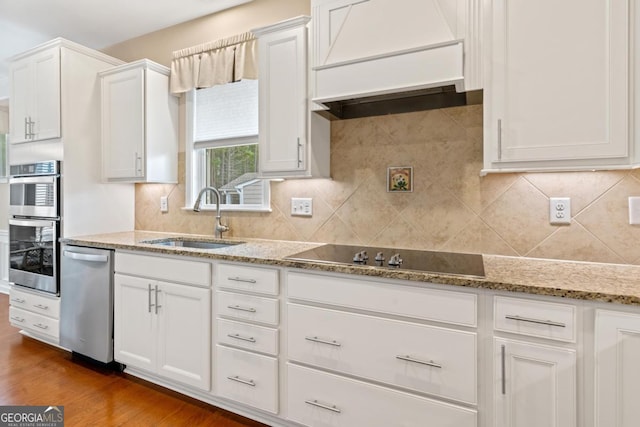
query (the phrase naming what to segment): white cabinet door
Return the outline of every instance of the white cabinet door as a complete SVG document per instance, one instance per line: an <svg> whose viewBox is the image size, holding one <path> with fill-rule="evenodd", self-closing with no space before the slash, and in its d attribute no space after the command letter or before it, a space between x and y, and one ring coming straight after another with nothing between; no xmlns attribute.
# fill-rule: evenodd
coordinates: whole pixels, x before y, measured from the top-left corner
<svg viewBox="0 0 640 427"><path fill-rule="evenodd" d="M158 325L158 373L163 376L208 391L210 387L211 322L211 290L202 288L159 282L157 305L158 313L157 317Z"/></svg>
<svg viewBox="0 0 640 427"><path fill-rule="evenodd" d="M640 395L640 371L637 366L640 359L640 315L601 310L597 310L596 314L595 331L595 420L596 427L637 427L640 417L640 407L637 400Z"/></svg>
<svg viewBox="0 0 640 427"><path fill-rule="evenodd" d="M156 364L155 303L154 286L155 282L147 279L138 278L119 274L115 274L114 289L114 357L116 361L138 368L150 371L155 371Z"/></svg>
<svg viewBox="0 0 640 427"><path fill-rule="evenodd" d="M497 427L575 427L577 414L576 397L576 350L533 344L524 342L494 338L494 381L495 417L493 425Z"/></svg>
<svg viewBox="0 0 640 427"><path fill-rule="evenodd" d="M60 47L54 47L36 53L11 64L11 88L10 103L11 117L10 142L15 143L56 138L61 136L61 108L60 51Z"/></svg>
<svg viewBox="0 0 640 427"><path fill-rule="evenodd" d="M260 75L259 98L259 135L260 167L261 173L283 173L303 171L307 166L306 118L307 114L307 28L303 26L283 31L259 36L259 71Z"/></svg>
<svg viewBox="0 0 640 427"><path fill-rule="evenodd" d="M144 70L140 68L135 68L115 74L111 74L102 77L102 112L103 174L106 179L122 179L144 177L144 139L145 135L144 104Z"/></svg>
<svg viewBox="0 0 640 427"><path fill-rule="evenodd" d="M489 18L491 22L489 67L490 72L485 89L485 170L559 169L629 163L629 52L630 46L629 1L571 0L559 3L552 0L511 2L507 0L494 0Z"/></svg>

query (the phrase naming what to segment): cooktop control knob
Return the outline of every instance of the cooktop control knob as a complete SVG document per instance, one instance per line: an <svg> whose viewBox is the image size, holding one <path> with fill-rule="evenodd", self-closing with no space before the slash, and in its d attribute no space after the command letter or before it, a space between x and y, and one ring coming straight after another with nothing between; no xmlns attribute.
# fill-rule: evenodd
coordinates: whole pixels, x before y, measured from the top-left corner
<svg viewBox="0 0 640 427"><path fill-rule="evenodd" d="M353 258L353 262L361 264L362 263L366 263L368 259L368 256L366 251L361 251L357 253L356 253Z"/></svg>
<svg viewBox="0 0 640 427"><path fill-rule="evenodd" d="M399 267L403 262L402 258L400 258L400 254L398 253L396 253L389 259L388 264L391 267Z"/></svg>
<svg viewBox="0 0 640 427"><path fill-rule="evenodd" d="M385 259L383 253L384 252L377 252L377 253L374 259L377 266L383 266Z"/></svg>

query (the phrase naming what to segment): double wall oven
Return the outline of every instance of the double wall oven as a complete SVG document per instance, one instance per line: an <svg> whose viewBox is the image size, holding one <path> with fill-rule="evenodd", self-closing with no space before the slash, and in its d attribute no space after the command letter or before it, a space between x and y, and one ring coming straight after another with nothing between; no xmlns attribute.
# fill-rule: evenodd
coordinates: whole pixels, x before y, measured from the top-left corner
<svg viewBox="0 0 640 427"><path fill-rule="evenodd" d="M10 166L9 249L9 280L16 285L22 286L57 295L59 294L59 241L61 224L60 207L60 161L48 161L35 163Z"/></svg>

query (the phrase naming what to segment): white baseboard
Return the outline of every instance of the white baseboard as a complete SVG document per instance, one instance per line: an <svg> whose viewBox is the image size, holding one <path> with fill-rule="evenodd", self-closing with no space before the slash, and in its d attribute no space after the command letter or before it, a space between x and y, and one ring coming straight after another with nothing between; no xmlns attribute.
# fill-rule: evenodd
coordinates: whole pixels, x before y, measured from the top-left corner
<svg viewBox="0 0 640 427"><path fill-rule="evenodd" d="M10 287L10 282L8 282L4 280L0 280L0 293L7 294L9 294L11 286Z"/></svg>

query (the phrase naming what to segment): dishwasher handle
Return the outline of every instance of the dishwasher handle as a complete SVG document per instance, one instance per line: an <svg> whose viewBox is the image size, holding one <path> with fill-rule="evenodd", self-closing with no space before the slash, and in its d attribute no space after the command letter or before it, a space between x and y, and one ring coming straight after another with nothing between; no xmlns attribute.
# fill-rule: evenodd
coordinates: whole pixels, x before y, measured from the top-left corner
<svg viewBox="0 0 640 427"><path fill-rule="evenodd" d="M81 253L65 250L63 252L63 256L76 260L82 261L95 262L108 262L108 255L99 255L93 254Z"/></svg>

